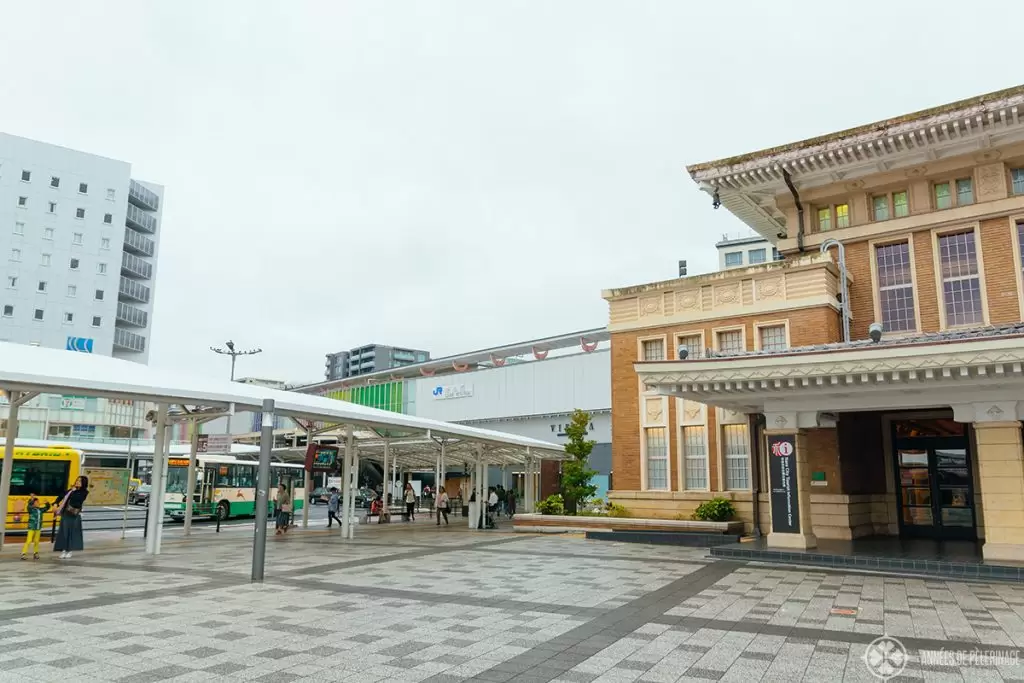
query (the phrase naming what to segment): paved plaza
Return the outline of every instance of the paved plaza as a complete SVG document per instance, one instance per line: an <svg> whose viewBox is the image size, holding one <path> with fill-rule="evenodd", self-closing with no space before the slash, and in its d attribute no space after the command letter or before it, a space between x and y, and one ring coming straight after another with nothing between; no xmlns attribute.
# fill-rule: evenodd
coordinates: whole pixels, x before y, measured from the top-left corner
<svg viewBox="0 0 1024 683"><path fill-rule="evenodd" d="M167 542L160 558L147 558L138 546L95 548L64 564L50 554L38 562L16 560L17 550L7 547L0 565L0 681L414 681L608 681L875 681L863 660L867 646L883 633L898 638L912 656L898 680L973 681L1024 680L1024 669L1008 661L920 661L919 651L994 649L1016 653L1024 643L1024 586L959 582L778 568L708 560L706 550L608 543L567 536L528 536L450 528L396 525L384 528L360 527L358 540L347 543L323 530L269 538L266 583L249 584L251 535L238 533Z"/></svg>

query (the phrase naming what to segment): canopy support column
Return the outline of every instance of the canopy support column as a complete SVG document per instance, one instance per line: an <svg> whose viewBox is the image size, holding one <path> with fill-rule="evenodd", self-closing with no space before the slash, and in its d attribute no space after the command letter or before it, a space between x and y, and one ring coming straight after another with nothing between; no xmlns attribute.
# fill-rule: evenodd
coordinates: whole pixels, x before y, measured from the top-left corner
<svg viewBox="0 0 1024 683"><path fill-rule="evenodd" d="M359 478L360 466L359 449L358 444L354 444L352 458L352 482L350 492L350 507L345 511L349 518L348 539L354 539L354 529L357 524L356 517L356 505L355 503L359 489Z"/></svg>
<svg viewBox="0 0 1024 683"><path fill-rule="evenodd" d="M7 392L9 402L3 461L2 476L0 476L0 549L2 549L7 525L7 515L9 507L9 496L13 467L14 450L19 429L19 407L38 394L34 392Z"/></svg>
<svg viewBox="0 0 1024 683"><path fill-rule="evenodd" d="M311 469L304 469L304 490L303 513L302 525L305 530L309 525L309 517L310 499L313 489L313 478ZM306 433L307 449L312 442L313 438L313 430L310 428L306 428ZM294 492L293 494L293 508L294 506Z"/></svg>
<svg viewBox="0 0 1024 683"><path fill-rule="evenodd" d="M489 474L490 466L486 457L484 457L481 449L481 497L482 504L481 513L481 528L486 529L486 522L488 514L489 502L489 491L490 487L489 480Z"/></svg>
<svg viewBox="0 0 1024 683"><path fill-rule="evenodd" d="M264 577L270 480L271 480L271 455L274 438L273 432L275 421L274 417L275 403L274 399L263 399L262 404L262 415L259 459L255 505L255 520L254 543L251 582L262 582Z"/></svg>
<svg viewBox="0 0 1024 683"><path fill-rule="evenodd" d="M163 503L166 493L169 463L170 445L173 432L169 424L166 424L162 449L162 484L163 492L160 499L160 505L158 511L158 523L156 529L156 537L155 554L160 554L162 546L162 536L164 528L165 514ZM152 496L150 500L152 503Z"/></svg>
<svg viewBox="0 0 1024 683"><path fill-rule="evenodd" d="M350 424L347 429L346 444L343 460L342 475L343 476L342 487L342 538L347 540L348 536L350 518L348 513L350 506L351 494L351 460L354 448L354 428Z"/></svg>
<svg viewBox="0 0 1024 683"><path fill-rule="evenodd" d="M446 439L442 439L440 449L440 476L439 480L440 486L446 486L446 474L447 470L446 455Z"/></svg>
<svg viewBox="0 0 1024 683"><path fill-rule="evenodd" d="M186 495L183 497L185 506L184 513L184 535L189 536L191 533L193 515L194 497L194 493L196 485L196 471L199 436L199 427L200 423L198 419L192 419L191 424L192 432L190 442L190 452L187 476Z"/></svg>
<svg viewBox="0 0 1024 683"><path fill-rule="evenodd" d="M164 452L165 437L168 413L168 405L163 403L158 406L151 478L151 491L147 513L146 554L154 555L159 553L158 535L158 526L162 521L164 506L165 484L163 464L167 461Z"/></svg>
<svg viewBox="0 0 1024 683"><path fill-rule="evenodd" d="M384 452L382 466L382 475L383 479L382 483L381 506L382 504L381 516L389 516L389 503L391 496L392 481L389 472L391 465L390 440L386 438L384 440Z"/></svg>

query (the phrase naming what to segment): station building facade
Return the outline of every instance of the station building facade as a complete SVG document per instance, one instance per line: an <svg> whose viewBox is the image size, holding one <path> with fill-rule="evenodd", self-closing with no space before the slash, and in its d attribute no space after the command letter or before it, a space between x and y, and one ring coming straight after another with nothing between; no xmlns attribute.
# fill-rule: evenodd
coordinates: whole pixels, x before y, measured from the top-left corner
<svg viewBox="0 0 1024 683"><path fill-rule="evenodd" d="M696 505L716 495L731 498L750 531L757 527L775 547L815 547L819 538L848 539L871 535L982 540L985 559L1024 561L1024 451L1022 443L1024 368L1024 122L1020 118L1024 87L1018 87L804 141L689 167L690 175L713 200L774 244L785 260L712 274L605 291L610 311L614 490L610 498L650 516L689 516ZM850 339L844 339L842 284L845 279Z"/></svg>

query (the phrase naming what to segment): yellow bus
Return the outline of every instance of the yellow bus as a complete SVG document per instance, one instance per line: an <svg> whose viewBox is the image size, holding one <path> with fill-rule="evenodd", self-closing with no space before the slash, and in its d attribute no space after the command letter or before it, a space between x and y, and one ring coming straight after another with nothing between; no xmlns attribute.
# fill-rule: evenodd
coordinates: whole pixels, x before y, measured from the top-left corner
<svg viewBox="0 0 1024 683"><path fill-rule="evenodd" d="M84 460L84 453L68 446L55 445L44 447L15 447L6 525L7 531L24 531L27 527L27 503L30 494L36 494L41 502L55 504L58 497L68 490L78 476ZM52 509L43 515L43 529L50 528L53 518ZM2 448L0 448L0 474L2 474Z"/></svg>

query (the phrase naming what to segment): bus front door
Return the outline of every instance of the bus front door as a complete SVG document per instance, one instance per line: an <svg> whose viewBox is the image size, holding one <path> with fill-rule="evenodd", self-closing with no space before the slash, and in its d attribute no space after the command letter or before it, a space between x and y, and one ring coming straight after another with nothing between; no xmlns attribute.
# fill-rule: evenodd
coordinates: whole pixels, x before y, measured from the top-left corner
<svg viewBox="0 0 1024 683"><path fill-rule="evenodd" d="M207 466L203 472L200 494L200 501L197 509L201 514L213 516L216 503L214 496L214 491L216 487L217 473L217 468L212 466Z"/></svg>

